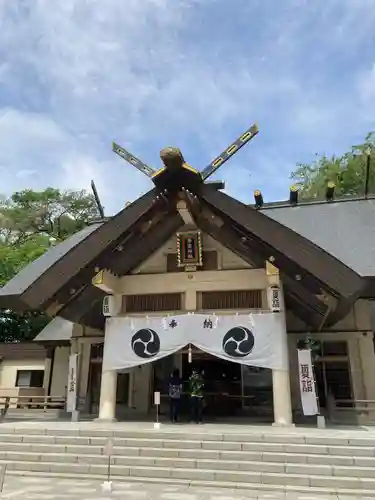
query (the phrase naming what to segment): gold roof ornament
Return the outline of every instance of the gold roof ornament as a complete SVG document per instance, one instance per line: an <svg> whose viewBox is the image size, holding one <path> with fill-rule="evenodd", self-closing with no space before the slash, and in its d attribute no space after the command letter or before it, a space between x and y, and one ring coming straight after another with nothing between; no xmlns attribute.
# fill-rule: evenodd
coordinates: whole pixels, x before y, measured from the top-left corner
<svg viewBox="0 0 375 500"><path fill-rule="evenodd" d="M249 128L239 137L234 141L202 170L195 169L185 161L183 154L179 148L170 146L163 148L160 152L160 158L162 162L161 168L155 169L145 163L140 159L121 146L114 142L112 144L113 151L120 157L152 180L156 187L162 190L167 189L179 189L182 187L196 187L204 183L227 161L258 134L259 129L256 123Z"/></svg>
<svg viewBox="0 0 375 500"><path fill-rule="evenodd" d="M279 274L279 269L269 261L267 259L266 264L266 272L267 276L278 276Z"/></svg>

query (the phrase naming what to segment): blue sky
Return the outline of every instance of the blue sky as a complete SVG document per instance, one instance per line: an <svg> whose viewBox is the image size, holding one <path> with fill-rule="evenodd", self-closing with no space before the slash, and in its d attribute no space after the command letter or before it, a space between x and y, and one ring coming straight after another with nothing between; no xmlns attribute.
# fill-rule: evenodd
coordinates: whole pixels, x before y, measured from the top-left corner
<svg viewBox="0 0 375 500"><path fill-rule="evenodd" d="M111 152L111 141L115 140L154 167L159 167L159 150L166 145L179 146L189 164L202 168L253 122L259 123L260 134L224 166L217 177L226 181L227 192L243 201L252 202L254 189L261 188L266 201L286 198L290 183L289 175L297 163L312 161L317 153L338 154L361 141L368 131L375 129L375 0L127 0L123 2L112 0L0 0L0 154L1 192L7 194L26 188L41 189L50 185L67 189L89 189L90 178L95 180L108 214L113 213L151 187L151 182Z"/></svg>

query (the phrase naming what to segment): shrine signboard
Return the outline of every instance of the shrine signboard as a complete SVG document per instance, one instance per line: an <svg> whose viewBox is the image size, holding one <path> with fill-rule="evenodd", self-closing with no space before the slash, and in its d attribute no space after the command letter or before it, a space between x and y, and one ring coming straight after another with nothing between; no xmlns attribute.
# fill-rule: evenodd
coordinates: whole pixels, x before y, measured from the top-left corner
<svg viewBox="0 0 375 500"><path fill-rule="evenodd" d="M310 349L298 350L299 379L301 399L303 414L307 416L317 415L319 411L318 407L316 389L312 364L311 353Z"/></svg>
<svg viewBox="0 0 375 500"><path fill-rule="evenodd" d="M184 267L187 271L191 268L195 268L203 265L202 240L200 231L191 231L193 232L181 233L177 233L177 263L179 267Z"/></svg>
<svg viewBox="0 0 375 500"><path fill-rule="evenodd" d="M73 412L76 410L77 390L77 378L78 358L78 354L71 354L69 358L69 374L67 392L67 412Z"/></svg>

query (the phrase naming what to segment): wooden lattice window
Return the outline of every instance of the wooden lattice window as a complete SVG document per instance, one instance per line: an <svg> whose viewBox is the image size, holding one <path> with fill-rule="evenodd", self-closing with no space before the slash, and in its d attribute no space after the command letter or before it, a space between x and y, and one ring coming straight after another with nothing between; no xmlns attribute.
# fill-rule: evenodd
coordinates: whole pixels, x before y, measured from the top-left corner
<svg viewBox="0 0 375 500"><path fill-rule="evenodd" d="M180 293L170 293L168 294L156 294L134 295L123 296L123 311L131 313L146 312L169 311L181 310L182 294Z"/></svg>
<svg viewBox="0 0 375 500"><path fill-rule="evenodd" d="M200 299L200 309L206 310L235 309L262 309L262 290L238 290L236 291L215 291L201 292Z"/></svg>
<svg viewBox="0 0 375 500"><path fill-rule="evenodd" d="M203 265L197 267L197 271L201 270L205 271L218 270L218 255L217 251L203 251ZM177 262L177 253L171 253L167 255L167 272L184 272L184 267L178 267Z"/></svg>

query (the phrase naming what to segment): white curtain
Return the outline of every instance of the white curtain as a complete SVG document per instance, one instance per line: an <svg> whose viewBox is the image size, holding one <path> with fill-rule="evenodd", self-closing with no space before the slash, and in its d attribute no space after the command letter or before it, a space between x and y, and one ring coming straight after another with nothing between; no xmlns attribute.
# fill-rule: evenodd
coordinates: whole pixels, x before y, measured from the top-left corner
<svg viewBox="0 0 375 500"><path fill-rule="evenodd" d="M103 370L122 370L157 360L174 353L189 344L193 344L200 349L214 356L231 361L247 365L283 370L288 369L287 344L285 326L285 319L283 313L215 315L197 314L187 314L164 317L115 317L107 319L103 363Z"/></svg>
<svg viewBox="0 0 375 500"><path fill-rule="evenodd" d="M285 321L283 313L266 313L262 314L251 314L210 316L197 314L193 316L196 327L192 331L192 338L191 343L202 350L217 357L245 365L284 370L288 368L287 344L285 328Z"/></svg>

